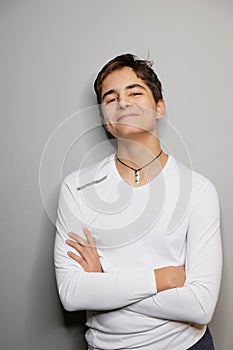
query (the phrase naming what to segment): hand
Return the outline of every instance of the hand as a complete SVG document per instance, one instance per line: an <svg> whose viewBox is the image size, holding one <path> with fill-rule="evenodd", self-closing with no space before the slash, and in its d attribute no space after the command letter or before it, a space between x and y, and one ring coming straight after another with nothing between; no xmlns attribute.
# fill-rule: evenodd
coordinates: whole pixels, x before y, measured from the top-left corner
<svg viewBox="0 0 233 350"><path fill-rule="evenodd" d="M66 243L71 247L75 249L80 255L80 256L70 251L67 252L68 256L79 263L83 268L85 272L103 272L102 267L100 262L100 258L98 254L95 242L95 240L90 233L86 228L83 228L83 231L86 237L86 240L82 238L82 237L75 233L71 232L67 235L73 240L67 240Z"/></svg>
<svg viewBox="0 0 233 350"><path fill-rule="evenodd" d="M185 268L184 266L169 266L167 267L166 267L154 270L155 280L156 280L157 292L173 288L176 288L183 287L185 282L186 277Z"/></svg>

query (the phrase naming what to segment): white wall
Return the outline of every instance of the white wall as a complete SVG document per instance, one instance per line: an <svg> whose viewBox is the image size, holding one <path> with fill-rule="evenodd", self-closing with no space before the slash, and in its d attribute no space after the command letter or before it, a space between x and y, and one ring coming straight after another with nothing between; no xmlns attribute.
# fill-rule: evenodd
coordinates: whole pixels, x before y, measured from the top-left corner
<svg viewBox="0 0 233 350"><path fill-rule="evenodd" d="M155 68L164 85L164 94L167 101L167 118L181 136L189 153L194 169L209 177L215 184L219 192L222 211L222 232L224 251L224 268L222 288L217 308L211 327L215 340L217 350L231 350L233 342L232 324L233 318L232 229L233 225L232 206L233 191L232 142L233 120L232 116L233 46L233 2L228 0L164 0L124 1L103 0L97 1L85 0L30 0L13 1L1 0L0 5L0 25L1 61L0 70L1 94L1 180L0 311L0 349L5 350L57 349L66 350L85 349L83 338L84 313L70 314L62 310L57 296L53 267L53 243L55 231L53 226L58 188L61 178L78 165L87 151L92 150L95 144L101 146L89 158L89 163L94 159L103 157L107 147L99 142L105 140L105 134L97 129L72 146L66 155L68 141L66 127L81 136L91 122L85 114L78 113L80 124L74 124L71 115L96 103L92 87L95 74L106 61L120 53L131 52L144 59L149 54L155 63ZM170 140L167 133L167 142L174 146L176 156L185 162L183 150L176 146L175 137ZM44 149L46 143L52 134L50 141Z"/></svg>

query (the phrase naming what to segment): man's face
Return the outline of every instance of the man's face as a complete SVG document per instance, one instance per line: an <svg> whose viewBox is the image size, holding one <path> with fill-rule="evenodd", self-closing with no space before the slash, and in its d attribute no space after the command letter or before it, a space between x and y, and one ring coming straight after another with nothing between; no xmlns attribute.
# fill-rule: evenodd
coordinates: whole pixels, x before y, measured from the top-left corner
<svg viewBox="0 0 233 350"><path fill-rule="evenodd" d="M138 78L135 72L129 67L125 67L114 71L107 76L103 82L102 89L102 108L104 119L106 129L116 137L119 138L128 138L147 132L156 132L157 121L158 113L164 112L164 101L160 100L156 105L152 92L142 79Z"/></svg>

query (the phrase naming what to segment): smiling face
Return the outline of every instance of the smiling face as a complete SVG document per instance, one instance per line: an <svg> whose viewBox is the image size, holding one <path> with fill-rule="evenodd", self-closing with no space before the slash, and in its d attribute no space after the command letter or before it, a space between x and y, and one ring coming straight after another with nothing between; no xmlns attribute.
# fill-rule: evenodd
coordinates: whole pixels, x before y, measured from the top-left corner
<svg viewBox="0 0 233 350"><path fill-rule="evenodd" d="M164 101L160 100L156 103L150 89L143 80L138 77L132 68L128 67L115 70L104 79L102 87L102 108L105 126L108 131L114 136L118 138L128 138L147 133L155 133L157 129L157 123L156 119L163 115L164 111Z"/></svg>

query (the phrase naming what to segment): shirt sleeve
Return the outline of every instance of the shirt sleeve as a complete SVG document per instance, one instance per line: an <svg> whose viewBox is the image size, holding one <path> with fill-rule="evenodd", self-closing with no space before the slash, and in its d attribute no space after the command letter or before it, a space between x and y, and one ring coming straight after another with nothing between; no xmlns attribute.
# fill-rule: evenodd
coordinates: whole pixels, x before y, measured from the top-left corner
<svg viewBox="0 0 233 350"><path fill-rule="evenodd" d="M127 306L127 310L152 317L178 321L189 322L204 325L209 323L213 316L219 292L221 280L222 262L222 255L220 231L219 205L217 193L213 185L208 182L208 185L203 188L195 199L193 203L187 235L186 279L184 287L180 288L176 288L164 291L131 305Z"/></svg>
<svg viewBox="0 0 233 350"><path fill-rule="evenodd" d="M68 237L68 232L73 231L74 227L81 229L81 220L77 219L81 217L81 209L78 204L75 195L75 188L73 185L72 174L70 174L62 184L58 204L57 221L56 225L57 229L54 248L54 255L56 278L60 299L65 309L69 311L84 310L110 310L120 308L140 300L156 293L156 285L153 270L145 270L125 272L115 272L95 273L85 272L81 266L67 255L67 251L72 249L65 244Z"/></svg>

